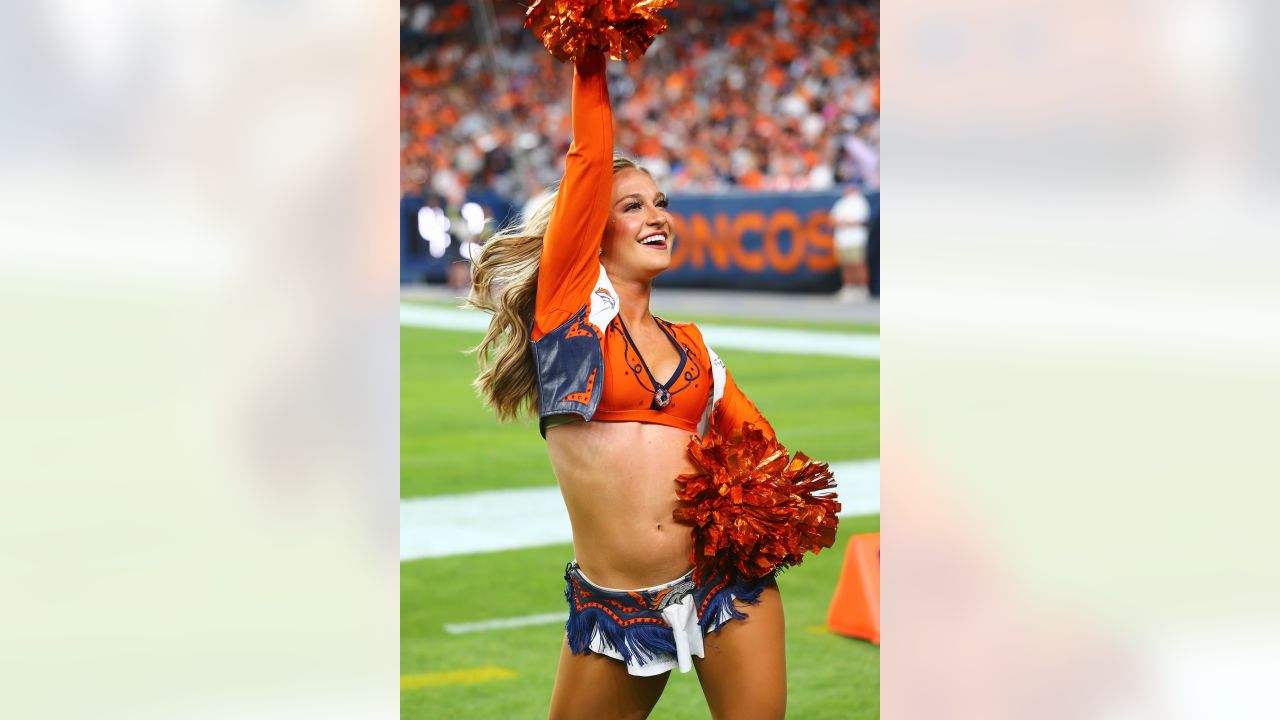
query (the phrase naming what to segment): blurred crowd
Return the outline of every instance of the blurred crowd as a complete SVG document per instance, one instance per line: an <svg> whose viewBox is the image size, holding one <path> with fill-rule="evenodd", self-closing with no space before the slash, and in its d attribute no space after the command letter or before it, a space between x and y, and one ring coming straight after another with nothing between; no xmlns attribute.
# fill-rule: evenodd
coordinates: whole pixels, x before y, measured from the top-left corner
<svg viewBox="0 0 1280 720"><path fill-rule="evenodd" d="M610 86L615 108L615 149L638 159L671 191L712 192L736 189L768 191L828 190L852 183L870 191L879 187L879 102L878 3L874 0L727 0L723 2L685 2L668 14L671 24L638 63L610 63ZM569 107L571 68L556 61L522 25L525 5L509 0L401 0L401 194L443 201L465 197L500 218L559 179L570 140Z"/></svg>

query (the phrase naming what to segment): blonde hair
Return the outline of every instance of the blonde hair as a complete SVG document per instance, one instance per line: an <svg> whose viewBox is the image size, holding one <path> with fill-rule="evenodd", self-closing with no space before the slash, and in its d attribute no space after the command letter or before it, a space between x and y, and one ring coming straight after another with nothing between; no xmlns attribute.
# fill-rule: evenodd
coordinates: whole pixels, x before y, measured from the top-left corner
<svg viewBox="0 0 1280 720"><path fill-rule="evenodd" d="M472 267L472 287L466 302L467 306L490 312L492 316L484 338L471 352L476 353L480 372L473 385L485 403L501 421L515 419L525 414L536 417L538 408L538 383L532 354L529 344L534 317L539 264L543 242L558 197L553 194L534 208L528 217L496 234L485 243ZM618 156L613 159L613 174L632 168L650 173L630 158Z"/></svg>

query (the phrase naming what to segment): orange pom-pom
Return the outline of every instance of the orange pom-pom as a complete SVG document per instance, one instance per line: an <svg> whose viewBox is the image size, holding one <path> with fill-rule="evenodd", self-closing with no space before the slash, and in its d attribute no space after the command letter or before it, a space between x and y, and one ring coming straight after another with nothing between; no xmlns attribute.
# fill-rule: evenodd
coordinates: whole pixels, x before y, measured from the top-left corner
<svg viewBox="0 0 1280 720"><path fill-rule="evenodd" d="M834 493L814 494L834 487L834 477L825 463L816 463L799 451L789 459L787 450L754 424L744 423L738 438L726 438L713 429L704 440L692 439L688 451L697 471L676 477L679 504L673 515L674 519L693 526L693 564L701 569L753 579L801 562L804 553L830 547L834 543L840 506Z"/></svg>
<svg viewBox="0 0 1280 720"><path fill-rule="evenodd" d="M667 21L658 13L663 9L676 7L676 0L536 0L528 9L524 25L532 31L558 60L580 60L592 49L605 51L614 60L626 59L632 61L642 56L657 35L667 30Z"/></svg>

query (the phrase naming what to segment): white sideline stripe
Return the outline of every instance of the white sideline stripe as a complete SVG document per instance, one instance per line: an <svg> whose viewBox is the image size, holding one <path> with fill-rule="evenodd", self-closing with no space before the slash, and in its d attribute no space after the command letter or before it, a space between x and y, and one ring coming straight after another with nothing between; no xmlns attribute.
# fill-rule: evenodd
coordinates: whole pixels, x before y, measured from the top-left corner
<svg viewBox="0 0 1280 720"><path fill-rule="evenodd" d="M509 618L503 618L467 623L457 623L445 624L444 628L447 633L456 635L477 632L526 626L566 622L568 615L567 611L538 614Z"/></svg>
<svg viewBox="0 0 1280 720"><path fill-rule="evenodd" d="M449 308L401 304L400 309L400 324L405 326L455 330L477 331L484 332L489 325L489 316L481 311L471 311Z"/></svg>
<svg viewBox="0 0 1280 720"><path fill-rule="evenodd" d="M880 339L878 335L850 333L698 324L707 344L717 349L725 348L768 353L800 354L880 359ZM484 332L487 328L489 316L483 312L415 305L400 305L400 324L404 326Z"/></svg>
<svg viewBox="0 0 1280 720"><path fill-rule="evenodd" d="M571 542L571 531L568 516L557 487L477 492L459 495L407 499L400 502L400 526L401 560L407 560L534 547Z"/></svg>
<svg viewBox="0 0 1280 720"><path fill-rule="evenodd" d="M402 561L536 547L572 542L571 526L558 487L545 487L494 491L402 500L400 504L400 557ZM880 512L880 460L831 463L842 505L841 517L874 514Z"/></svg>
<svg viewBox="0 0 1280 720"><path fill-rule="evenodd" d="M880 356L880 339L878 335L767 328L712 325L698 324L707 344L714 348L723 348L781 354L797 354L863 358L879 360Z"/></svg>

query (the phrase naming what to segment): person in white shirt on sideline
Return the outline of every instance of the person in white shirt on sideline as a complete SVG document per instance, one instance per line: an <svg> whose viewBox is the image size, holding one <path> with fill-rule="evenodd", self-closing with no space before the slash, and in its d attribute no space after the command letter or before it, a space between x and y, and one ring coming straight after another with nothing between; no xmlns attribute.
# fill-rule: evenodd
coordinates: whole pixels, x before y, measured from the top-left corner
<svg viewBox="0 0 1280 720"><path fill-rule="evenodd" d="M866 255L868 231L867 224L870 214L870 208L859 187L853 183L847 183L842 197L833 206L829 214L834 227L834 241L837 258L841 267L842 286L838 298L847 302L867 298L867 274Z"/></svg>

